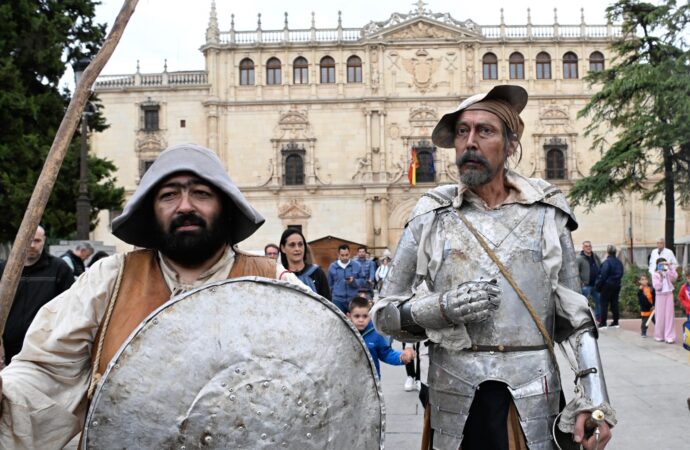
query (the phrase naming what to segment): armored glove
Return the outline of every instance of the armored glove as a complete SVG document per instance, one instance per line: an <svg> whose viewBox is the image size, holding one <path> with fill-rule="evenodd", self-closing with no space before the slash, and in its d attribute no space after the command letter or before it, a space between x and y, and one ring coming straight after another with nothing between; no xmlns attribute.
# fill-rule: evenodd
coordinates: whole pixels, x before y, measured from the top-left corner
<svg viewBox="0 0 690 450"><path fill-rule="evenodd" d="M401 311L404 317L406 306L411 309L411 316L414 323L426 329L441 329L456 325L486 320L490 316L491 312L499 307L501 290L495 280L487 281L479 280L460 284L457 288L446 291L440 294L431 294L403 306Z"/></svg>
<svg viewBox="0 0 690 450"><path fill-rule="evenodd" d="M480 280L462 283L454 290L447 291L440 296L439 303L441 312L445 317L448 322L455 324L478 322L488 319L491 312L499 308L501 290L496 281L497 280L485 281Z"/></svg>

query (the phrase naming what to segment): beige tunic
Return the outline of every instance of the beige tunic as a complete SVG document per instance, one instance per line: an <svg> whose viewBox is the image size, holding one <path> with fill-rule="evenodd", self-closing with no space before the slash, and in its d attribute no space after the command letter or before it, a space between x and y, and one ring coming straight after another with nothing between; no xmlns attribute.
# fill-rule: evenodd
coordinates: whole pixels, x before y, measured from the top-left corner
<svg viewBox="0 0 690 450"><path fill-rule="evenodd" d="M105 313L124 255L114 255L98 262L77 280L72 287L47 304L40 310L27 333L22 350L1 373L3 385L2 414L0 418L0 449L60 449L81 430L84 418L83 400L90 380L91 351L101 320ZM160 263L166 284L172 293L176 295L208 283L224 280L233 267L235 253L229 246L219 261L191 284L182 284L177 273L160 257ZM300 285L296 277L277 263L276 278Z"/></svg>

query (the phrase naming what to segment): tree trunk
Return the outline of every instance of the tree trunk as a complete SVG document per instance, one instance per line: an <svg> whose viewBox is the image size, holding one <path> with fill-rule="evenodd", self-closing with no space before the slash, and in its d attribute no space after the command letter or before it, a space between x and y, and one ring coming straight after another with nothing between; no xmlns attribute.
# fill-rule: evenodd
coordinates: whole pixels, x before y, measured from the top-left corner
<svg viewBox="0 0 690 450"><path fill-rule="evenodd" d="M675 252L674 232L675 220L675 195L674 184L673 157L671 148L663 148L664 179L665 221L665 240L666 248L668 248Z"/></svg>

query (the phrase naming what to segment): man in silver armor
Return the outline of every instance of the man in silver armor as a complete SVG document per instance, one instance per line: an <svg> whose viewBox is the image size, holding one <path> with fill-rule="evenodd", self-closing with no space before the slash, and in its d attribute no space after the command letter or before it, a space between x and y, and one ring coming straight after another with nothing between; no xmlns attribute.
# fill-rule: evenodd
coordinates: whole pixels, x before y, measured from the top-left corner
<svg viewBox="0 0 690 450"><path fill-rule="evenodd" d="M521 87L504 85L466 99L456 110L443 116L433 131L432 140L438 147L455 148L460 184L441 186L427 192L416 205L400 241L379 302L371 312L377 329L402 341L412 342L427 338L431 341L428 378L431 437L429 448L444 450L503 449L557 449L553 435L562 397L560 377L553 352L553 340L566 351L576 376L575 397L562 411L556 427L587 449L603 449L611 436L610 428L617 422L609 402L597 344L597 329L586 299L581 294L571 233L578 225L562 192L542 179L526 178L508 168L507 160L519 147L524 125L519 115L527 104L527 92ZM605 416L593 433L584 425L594 410L600 410ZM508 271L502 272L487 252L492 252ZM487 244L487 250L480 245L479 238Z"/></svg>

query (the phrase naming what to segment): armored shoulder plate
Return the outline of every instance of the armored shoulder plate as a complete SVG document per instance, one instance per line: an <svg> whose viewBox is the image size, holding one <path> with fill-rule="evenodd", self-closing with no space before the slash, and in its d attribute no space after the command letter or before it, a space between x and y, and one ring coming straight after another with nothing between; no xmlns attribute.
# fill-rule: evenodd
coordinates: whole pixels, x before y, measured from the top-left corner
<svg viewBox="0 0 690 450"><path fill-rule="evenodd" d="M540 202L554 207L560 210L568 217L567 226L570 231L574 231L579 227L575 216L565 196L558 187L542 179L530 179L530 181L535 183L544 193L544 197Z"/></svg>
<svg viewBox="0 0 690 450"><path fill-rule="evenodd" d="M442 185L444 186L439 186L424 193L416 205L408 221L408 223L418 216L443 208L451 206L454 198L457 194L457 185Z"/></svg>

